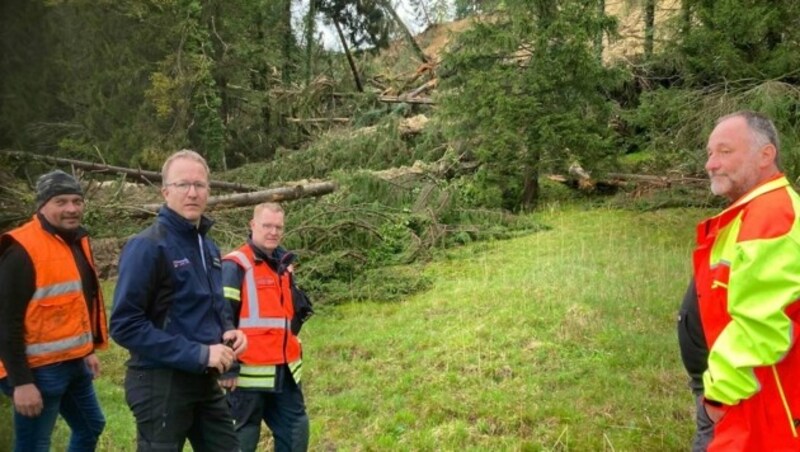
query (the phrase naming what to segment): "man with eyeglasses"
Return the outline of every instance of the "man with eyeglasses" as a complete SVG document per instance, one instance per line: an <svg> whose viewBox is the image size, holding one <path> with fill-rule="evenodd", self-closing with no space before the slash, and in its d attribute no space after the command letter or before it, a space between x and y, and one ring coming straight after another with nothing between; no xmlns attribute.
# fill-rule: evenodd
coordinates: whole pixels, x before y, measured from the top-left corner
<svg viewBox="0 0 800 452"><path fill-rule="evenodd" d="M255 452L259 441L262 418L273 433L275 451L304 451L308 448L309 424L300 383L302 371L302 349L297 335L301 325L313 311L305 296L294 285L292 264L296 256L280 246L284 230L284 210L278 203L264 203L255 207L250 224L251 234L246 243L224 257L223 278L225 297L230 301L236 323L248 336L249 349L239 357L240 367L221 379L221 384L231 391L229 397L239 439L244 452Z"/></svg>
<svg viewBox="0 0 800 452"><path fill-rule="evenodd" d="M13 399L15 451L49 451L53 428L60 413L72 431L68 451L94 451L106 423L93 386L93 379L99 376L101 366L94 350L106 348L108 342L105 310L87 232L81 225L85 205L82 188L74 177L60 170L41 175L36 184L37 211L29 222L0 236L0 389ZM9 444L0 443L0 449L4 451Z"/></svg>
<svg viewBox="0 0 800 452"><path fill-rule="evenodd" d="M112 339L131 352L125 379L126 400L137 422L137 443L139 451L181 451L187 438L195 451L239 451L230 410L218 382L219 375L227 371L246 348L247 339L243 332L235 328L230 308L224 298L222 287L222 264L219 250L207 234L213 222L203 215L209 197L209 170L204 158L194 151L182 150L169 157L162 167L162 194L166 202L159 211L155 223L127 242L120 257L119 272L110 324Z"/></svg>

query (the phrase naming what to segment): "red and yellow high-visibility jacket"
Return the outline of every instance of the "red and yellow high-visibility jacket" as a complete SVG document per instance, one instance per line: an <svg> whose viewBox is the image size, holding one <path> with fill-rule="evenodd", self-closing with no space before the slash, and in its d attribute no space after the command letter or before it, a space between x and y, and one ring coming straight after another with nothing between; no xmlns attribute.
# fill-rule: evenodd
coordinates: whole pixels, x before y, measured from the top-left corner
<svg viewBox="0 0 800 452"><path fill-rule="evenodd" d="M294 312L291 290L290 274L286 271L279 275L266 261L256 259L252 248L248 243L226 255L223 260L235 262L244 272L241 288L224 286L225 298L232 300L239 300L241 304L238 327L248 336L248 348L239 358L241 365L237 385L242 388L271 389L275 387L276 365L288 364L296 383L301 381L301 345L299 339L290 331L290 325Z"/></svg>
<svg viewBox="0 0 800 452"><path fill-rule="evenodd" d="M25 315L25 350L29 367L33 368L86 356L96 348L105 348L108 342L107 325L102 294L98 287L98 301L90 300L91 312L87 307L79 270L69 245L59 237L43 229L39 219L35 216L31 221L7 233L25 249L33 264L35 275L35 291L27 307ZM81 239L81 246L89 263L95 268L87 236ZM0 379L8 373L0 362Z"/></svg>
<svg viewBox="0 0 800 452"><path fill-rule="evenodd" d="M800 450L797 428L800 423L800 351L796 345L800 330L800 212L800 198L781 174L756 187L718 215L700 223L697 229L697 246L693 257L700 316L709 347L708 369L703 376L705 397L728 405L726 413L717 424L709 451L757 451Z"/></svg>

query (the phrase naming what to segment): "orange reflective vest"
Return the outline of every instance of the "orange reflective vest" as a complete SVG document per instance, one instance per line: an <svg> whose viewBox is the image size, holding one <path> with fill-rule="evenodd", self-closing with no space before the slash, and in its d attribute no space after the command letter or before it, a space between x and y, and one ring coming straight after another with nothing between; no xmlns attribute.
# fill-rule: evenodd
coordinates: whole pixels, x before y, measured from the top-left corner
<svg viewBox="0 0 800 452"><path fill-rule="evenodd" d="M294 312L289 272L279 275L265 261L257 260L251 246L246 244L225 256L224 260L234 261L245 272L240 288L224 287L226 299L239 300L242 304L239 319L239 327L248 337L248 348L239 358L241 365L237 386L244 388L271 389L275 387L275 369L277 365L288 364L296 382L300 382L301 360L301 345L299 339L289 329Z"/></svg>
<svg viewBox="0 0 800 452"><path fill-rule="evenodd" d="M35 273L35 291L27 307L25 317L25 347L28 365L32 368L87 356L96 348L105 348L108 342L107 327L102 294L98 284L98 301L92 303L91 313L87 307L80 274L71 249L61 238L45 230L36 215L32 220L7 234L24 248L32 261ZM94 262L87 236L81 239L81 247L94 271ZM8 373L0 362L0 379Z"/></svg>

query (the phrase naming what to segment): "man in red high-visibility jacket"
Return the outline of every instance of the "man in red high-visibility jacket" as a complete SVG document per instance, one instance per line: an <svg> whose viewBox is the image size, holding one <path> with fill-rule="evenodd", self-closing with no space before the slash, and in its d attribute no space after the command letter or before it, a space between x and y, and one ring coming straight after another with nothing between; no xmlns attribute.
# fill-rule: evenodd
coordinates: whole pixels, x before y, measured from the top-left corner
<svg viewBox="0 0 800 452"><path fill-rule="evenodd" d="M721 118L708 139L706 168L711 180L711 191L730 200L731 204L721 213L700 223L697 229L697 245L693 257L699 317L708 346L707 370L703 373L703 408L715 424L709 451L757 451L800 450L800 440L797 429L800 421L800 349L796 346L800 330L800 198L778 168L779 139L775 128L769 119L758 113L742 111Z"/></svg>
<svg viewBox="0 0 800 452"><path fill-rule="evenodd" d="M232 391L229 395L241 447L244 452L255 451L259 440L261 421L265 421L272 432L276 451L303 451L308 449L309 424L300 383L302 370L301 345L292 324L295 314L292 286L292 263L295 255L280 247L284 229L284 210L277 203L264 203L255 207L253 218L250 222L251 236L247 242L223 258L223 283L225 296L231 303L238 328L247 335L249 347L239 358L240 368L237 375L225 375L220 383Z"/></svg>

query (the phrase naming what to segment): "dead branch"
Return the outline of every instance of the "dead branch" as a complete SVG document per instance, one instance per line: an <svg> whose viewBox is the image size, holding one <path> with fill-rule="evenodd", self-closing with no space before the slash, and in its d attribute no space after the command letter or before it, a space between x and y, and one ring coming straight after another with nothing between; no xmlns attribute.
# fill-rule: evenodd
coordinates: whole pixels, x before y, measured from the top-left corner
<svg viewBox="0 0 800 452"><path fill-rule="evenodd" d="M426 82L417 88L413 90L403 97L410 98L414 98L423 92L432 88L436 87L437 83L438 83L438 79L431 79Z"/></svg>
<svg viewBox="0 0 800 452"><path fill-rule="evenodd" d="M161 173L139 169L121 167L71 159L48 156L21 151L2 149L0 152L17 158L41 160L62 165L67 165L89 171L100 172L107 172L126 175L137 181L145 183L160 183L162 180ZM226 189L237 192L251 192L259 190L259 187L229 182L212 180L209 183L212 188Z"/></svg>

